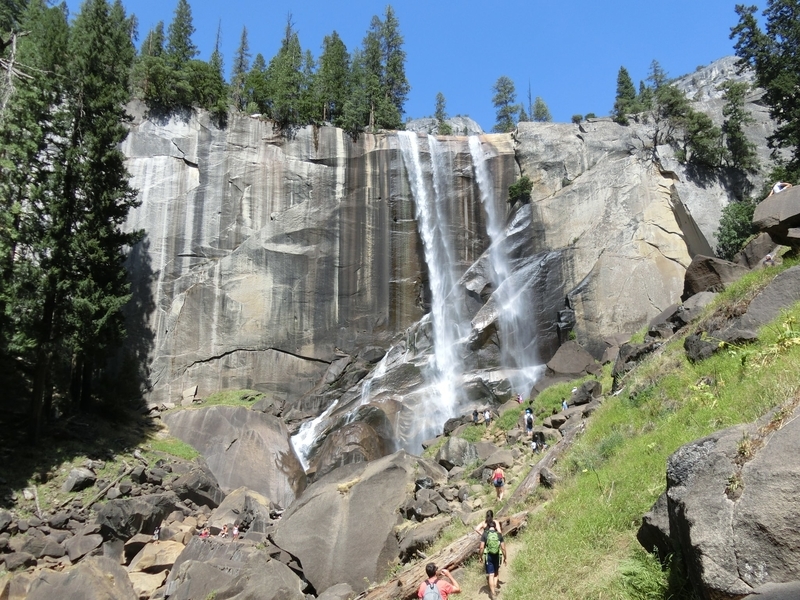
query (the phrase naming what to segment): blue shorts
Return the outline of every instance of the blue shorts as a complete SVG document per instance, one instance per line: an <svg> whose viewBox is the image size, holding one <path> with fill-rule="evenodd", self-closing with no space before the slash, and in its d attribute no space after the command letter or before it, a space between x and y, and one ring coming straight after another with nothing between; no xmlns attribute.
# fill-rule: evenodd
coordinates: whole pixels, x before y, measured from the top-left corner
<svg viewBox="0 0 800 600"><path fill-rule="evenodd" d="M486 573L489 575L500 573L499 572L501 561L501 553L495 554L485 553L485 565Z"/></svg>

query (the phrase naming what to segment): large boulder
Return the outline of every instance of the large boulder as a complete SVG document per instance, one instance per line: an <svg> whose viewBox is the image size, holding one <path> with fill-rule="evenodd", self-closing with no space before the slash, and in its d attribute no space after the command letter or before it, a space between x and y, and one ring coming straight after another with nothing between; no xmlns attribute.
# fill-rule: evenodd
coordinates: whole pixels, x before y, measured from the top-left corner
<svg viewBox="0 0 800 600"><path fill-rule="evenodd" d="M91 600L138 600L138 596L133 587L124 568L112 560L102 557L89 557L76 566L62 572L43 569L31 583L28 591L27 600Z"/></svg>
<svg viewBox="0 0 800 600"><path fill-rule="evenodd" d="M270 500L258 493L246 488L240 488L230 493L210 517L208 521L209 526L220 529L226 524L231 525L238 524L240 531L249 531L263 533L267 532L267 526L271 523L270 512Z"/></svg>
<svg viewBox="0 0 800 600"><path fill-rule="evenodd" d="M199 466L193 466L189 472L182 475L172 483L172 489L179 498L183 500L190 500L199 506L205 505L212 509L218 507L225 497L225 493L221 490L216 479L209 469Z"/></svg>
<svg viewBox="0 0 800 600"><path fill-rule="evenodd" d="M800 491L800 475L795 458L800 450L800 423L795 413L791 418L733 427L683 446L670 457L667 467L668 544L658 539L666 528L656 506L642 539L662 552L672 547L679 549L696 592L705 600L743 597L768 584L786 583L800 580L800 559L795 550L800 544L800 532L796 525L796 499Z"/></svg>
<svg viewBox="0 0 800 600"><path fill-rule="evenodd" d="M793 246L800 244L800 187L796 186L770 196L761 201L756 207L753 217L753 226L756 230L768 233L775 243Z"/></svg>
<svg viewBox="0 0 800 600"><path fill-rule="evenodd" d="M122 499L111 500L97 510L96 522L100 525L102 536L107 539L111 538L126 539L133 537L137 533L152 533L156 526L160 525L170 513L180 509L180 499L172 492L167 492L160 494L154 494Z"/></svg>
<svg viewBox="0 0 800 600"><path fill-rule="evenodd" d="M394 528L400 521L399 509L407 501L417 479L428 476L436 483L443 484L448 480L445 468L402 451L369 463L352 464L339 468L313 483L287 511L278 523L273 539L278 546L299 558L306 578L320 591L337 583L346 582L356 591L364 590L370 582L382 580L401 552ZM323 522L327 524L323 529L318 525Z"/></svg>
<svg viewBox="0 0 800 600"><path fill-rule="evenodd" d="M166 593L170 600L192 600L205 598L216 590L216 597L242 599L253 598L297 600L304 600L303 585L298 576L285 565L271 557L269 553L256 547L252 542L235 542L213 538L203 539L196 537L187 546L175 563L166 583Z"/></svg>
<svg viewBox="0 0 800 600"><path fill-rule="evenodd" d="M385 426L378 425L377 431L367 420L358 421L342 426L326 437L322 445L315 454L310 466L310 470L315 472L317 478L337 468L346 464L371 461L388 454L393 447L391 431L385 415L381 409L373 408L375 416L381 415L378 420Z"/></svg>
<svg viewBox="0 0 800 600"><path fill-rule="evenodd" d="M745 267L717 257L698 255L693 258L691 263L686 271L682 299L687 300L692 296L701 292L719 292L725 289L726 285L737 280L749 270Z"/></svg>
<svg viewBox="0 0 800 600"><path fill-rule="evenodd" d="M597 368L597 361L575 341L568 341L559 348L551 360L547 362L547 367L551 372L561 375L581 375L587 372L594 372Z"/></svg>
<svg viewBox="0 0 800 600"><path fill-rule="evenodd" d="M223 491L229 492L240 487L246 487L262 494L285 507L289 505L306 486L306 477L302 466L293 449L287 428L281 420L269 414L251 410L245 407L214 406L206 408L179 411L163 416L172 434L193 446L202 454Z"/></svg>
<svg viewBox="0 0 800 600"><path fill-rule="evenodd" d="M445 443L439 449L435 458L436 462L445 467L448 471L457 466L462 467L479 460L478 452L474 445L463 438L453 437L449 437Z"/></svg>
<svg viewBox="0 0 800 600"><path fill-rule="evenodd" d="M181 543L173 541L160 541L162 542L146 544L141 550L133 559L128 567L128 572L139 572L156 573L171 570L173 565L184 549L185 546Z"/></svg>

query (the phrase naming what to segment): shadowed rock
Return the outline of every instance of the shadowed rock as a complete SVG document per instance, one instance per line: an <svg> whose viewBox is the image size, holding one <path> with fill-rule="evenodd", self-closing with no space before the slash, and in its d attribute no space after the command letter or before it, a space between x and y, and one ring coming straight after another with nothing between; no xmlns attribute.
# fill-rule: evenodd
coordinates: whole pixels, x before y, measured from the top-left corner
<svg viewBox="0 0 800 600"><path fill-rule="evenodd" d="M414 490L414 481L425 474L441 485L446 482L446 472L440 465L401 452L367 463L347 465L333 471L311 485L289 509L278 523L273 539L278 546L298 557L302 564L304 574L316 589L325 589L337 583L346 582L356 591L364 590L368 582L382 579L401 551L393 528L400 522L399 507L407 501L409 490ZM323 522L327 524L323 529L318 524Z"/></svg>
<svg viewBox="0 0 800 600"><path fill-rule="evenodd" d="M164 419L170 429L171 434L190 444L202 454L223 491L229 492L240 487L246 487L262 494L284 506L288 506L304 488L306 483L305 474L290 442L289 433L284 423L271 415L251 410L245 407L213 406L208 408L185 410L165 415Z"/></svg>
<svg viewBox="0 0 800 600"><path fill-rule="evenodd" d="M726 285L737 280L749 270L745 267L719 258L708 256L698 255L693 258L685 274L683 293L680 299L685 300L700 292L719 292L724 290Z"/></svg>
<svg viewBox="0 0 800 600"><path fill-rule="evenodd" d="M800 245L800 205L800 189L797 185L793 187L768 197L761 201L756 207L753 217L753 226L756 230L768 233L775 243L790 246Z"/></svg>

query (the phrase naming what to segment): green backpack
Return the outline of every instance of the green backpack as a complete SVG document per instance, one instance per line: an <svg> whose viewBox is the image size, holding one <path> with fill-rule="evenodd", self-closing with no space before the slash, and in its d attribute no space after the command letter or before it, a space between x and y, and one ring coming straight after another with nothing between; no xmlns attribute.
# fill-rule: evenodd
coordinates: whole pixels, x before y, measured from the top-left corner
<svg viewBox="0 0 800 600"><path fill-rule="evenodd" d="M501 553L501 545L499 535L496 529L492 528L488 530L485 546L485 553L495 555Z"/></svg>

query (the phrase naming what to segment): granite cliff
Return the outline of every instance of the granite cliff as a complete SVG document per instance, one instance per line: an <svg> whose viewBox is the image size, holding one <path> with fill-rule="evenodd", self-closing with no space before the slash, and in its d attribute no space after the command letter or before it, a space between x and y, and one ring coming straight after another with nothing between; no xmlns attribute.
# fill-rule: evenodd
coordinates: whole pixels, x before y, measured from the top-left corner
<svg viewBox="0 0 800 600"><path fill-rule="evenodd" d="M334 127L304 128L285 138L266 121L234 114L225 129L218 129L205 114L193 114L162 121L147 118L139 108L123 149L142 204L130 217L129 226L146 229L146 239L130 254L137 302L146 319L138 337L151 343L138 349L148 365L147 399L154 405L179 399L182 391L196 385L201 397L224 388L251 388L271 394L295 422L317 415L343 397L350 412L371 399L362 390L380 368L387 394L381 407L396 435L403 420L402 391L419 389L431 349L431 272L416 210L419 198L396 132L362 135L356 141ZM695 172L676 161L669 147L651 147L646 121L623 127L605 118L579 124L521 123L514 134L481 135L480 145L491 180L493 209L502 213L509 286L519 290L536 333L527 341L540 365L550 358L571 328L583 345L599 358L609 335L634 331L681 297L685 271L695 254L711 254L722 207L730 201L734 174ZM420 132L418 155L423 186L433 190L445 228L437 234L453 244L448 266L459 279L446 301L458 305L469 323L469 352L463 351L464 386L471 388L458 407L502 401L513 391L502 383L502 331L496 324L504 309L489 275L490 237L476 160L467 137L430 138ZM713 82L733 75L728 58L681 82L700 106L718 119L720 102ZM530 203L509 205L507 189L523 173L535 182ZM771 126L753 93L749 106L757 120L748 133L760 142ZM446 186L434 172L433 147L445 159ZM357 361L360 353L377 348L376 360ZM350 363L360 365L343 379L337 379Z"/></svg>

